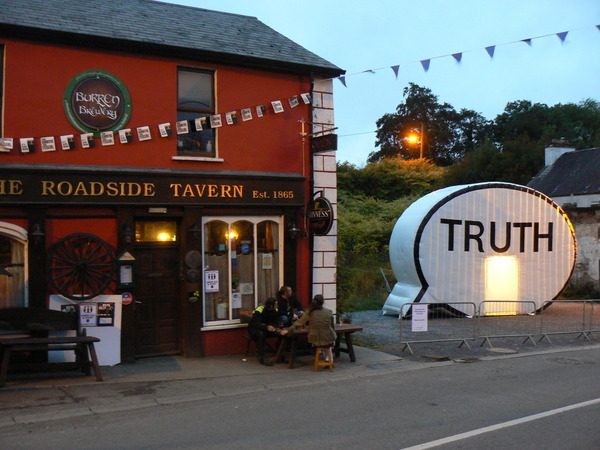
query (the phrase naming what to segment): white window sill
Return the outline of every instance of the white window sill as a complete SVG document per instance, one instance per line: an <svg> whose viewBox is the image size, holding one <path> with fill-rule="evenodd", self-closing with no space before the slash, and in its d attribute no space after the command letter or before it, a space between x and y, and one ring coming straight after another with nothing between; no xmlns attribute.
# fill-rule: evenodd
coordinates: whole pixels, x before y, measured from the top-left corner
<svg viewBox="0 0 600 450"><path fill-rule="evenodd" d="M215 162L220 163L224 162L224 159L220 158L213 157L191 156L174 156L173 155L172 160L185 161L189 161L210 162Z"/></svg>
<svg viewBox="0 0 600 450"><path fill-rule="evenodd" d="M245 328L249 325L248 324L242 323L233 323L229 324L217 325L209 326L205 326L201 328L201 331L210 331L221 330L232 329Z"/></svg>

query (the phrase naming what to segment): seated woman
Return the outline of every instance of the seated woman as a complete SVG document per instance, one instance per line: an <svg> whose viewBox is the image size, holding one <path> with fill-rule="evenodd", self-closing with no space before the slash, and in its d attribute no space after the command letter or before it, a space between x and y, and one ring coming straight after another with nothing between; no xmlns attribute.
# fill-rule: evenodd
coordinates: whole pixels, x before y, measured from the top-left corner
<svg viewBox="0 0 600 450"><path fill-rule="evenodd" d="M332 346L336 339L336 334L334 328L332 311L323 307L324 299L322 295L315 295L311 303L309 311L307 312L291 326L281 331L280 335L285 335L308 324L308 342L317 347L325 347Z"/></svg>

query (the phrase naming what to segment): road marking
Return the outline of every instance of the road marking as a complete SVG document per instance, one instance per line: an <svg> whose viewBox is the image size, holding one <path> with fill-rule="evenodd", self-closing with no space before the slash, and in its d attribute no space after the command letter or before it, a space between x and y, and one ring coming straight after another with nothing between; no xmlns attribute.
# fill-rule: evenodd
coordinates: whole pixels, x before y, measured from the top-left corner
<svg viewBox="0 0 600 450"><path fill-rule="evenodd" d="M573 410L586 407L600 403L600 398L574 404L544 412L531 415L501 423L473 430L421 444L405 448L402 450L424 450L469 438L483 434L541 419Z"/></svg>

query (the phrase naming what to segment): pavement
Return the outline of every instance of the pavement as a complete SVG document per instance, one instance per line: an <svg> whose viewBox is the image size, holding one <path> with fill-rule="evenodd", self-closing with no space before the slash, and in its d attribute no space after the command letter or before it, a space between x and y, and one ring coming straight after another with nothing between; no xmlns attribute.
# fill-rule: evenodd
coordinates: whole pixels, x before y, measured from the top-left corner
<svg viewBox="0 0 600 450"><path fill-rule="evenodd" d="M84 376L78 373L14 375L0 391L0 429L8 427L105 414L191 402L209 401L222 397L271 392L328 383L338 383L355 378L379 376L437 367L441 365L480 361L487 359L530 356L541 352L533 352L468 359L464 358L438 360L427 358L413 360L377 350L355 346L357 361L353 364L344 353L336 361L335 370L329 371L324 369L318 372L312 370L312 356L300 357L296 368L290 370L286 364L279 364L269 367L258 364L256 357L231 356L196 358L185 358L181 356L149 358L102 369L104 382L96 382L94 376ZM600 344L582 347L566 347L547 349L541 353L556 353L585 350L591 348L600 348Z"/></svg>

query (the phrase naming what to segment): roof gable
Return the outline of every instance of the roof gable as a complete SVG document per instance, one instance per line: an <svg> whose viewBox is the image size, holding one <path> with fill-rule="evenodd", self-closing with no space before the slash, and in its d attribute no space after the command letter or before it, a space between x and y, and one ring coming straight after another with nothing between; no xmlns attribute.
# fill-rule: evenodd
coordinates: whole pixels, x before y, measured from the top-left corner
<svg viewBox="0 0 600 450"><path fill-rule="evenodd" d="M580 150L566 153L561 156L550 166L546 167L535 177L530 181L529 186L551 197L561 197L573 195L583 195L596 194L600 193L600 148L591 148L593 149Z"/></svg>
<svg viewBox="0 0 600 450"><path fill-rule="evenodd" d="M318 73L335 77L343 72L340 68L304 48L261 22L257 18L148 0L0 0L0 33L15 36L71 42L152 53L168 51L170 55L249 65L279 67L284 70Z"/></svg>

